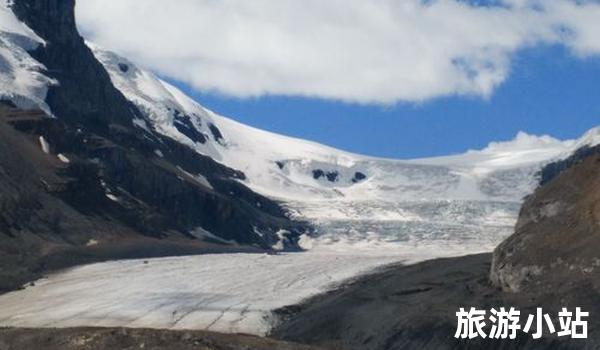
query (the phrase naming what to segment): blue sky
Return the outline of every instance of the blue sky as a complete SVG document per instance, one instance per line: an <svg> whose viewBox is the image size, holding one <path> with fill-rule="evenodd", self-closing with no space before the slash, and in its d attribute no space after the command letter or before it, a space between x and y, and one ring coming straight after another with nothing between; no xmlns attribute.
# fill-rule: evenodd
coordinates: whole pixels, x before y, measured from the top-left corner
<svg viewBox="0 0 600 350"><path fill-rule="evenodd" d="M489 98L475 97L444 97L421 103L402 103L387 107L376 105L363 105L310 98L272 96L266 97L240 99L221 95L200 93L185 84L172 81L206 107L249 125L283 134L312 140L346 150L376 156L398 158L413 158L458 153L470 149L482 148L492 141L512 139L519 130L534 134L547 134L561 139L576 138L589 129L600 124L600 58L577 58L561 46L546 46L520 51L513 60L510 76Z"/></svg>
<svg viewBox="0 0 600 350"><path fill-rule="evenodd" d="M411 158L450 154L485 147L490 141L510 140L520 131L535 134L546 134L562 139L575 138L600 122L600 0L376 0L238 0L220 1L180 0L175 7L162 0L112 0L86 0L77 4L77 18L82 33L97 44L117 52L175 84L208 108L253 126L283 134L312 140L349 151L382 157Z"/></svg>

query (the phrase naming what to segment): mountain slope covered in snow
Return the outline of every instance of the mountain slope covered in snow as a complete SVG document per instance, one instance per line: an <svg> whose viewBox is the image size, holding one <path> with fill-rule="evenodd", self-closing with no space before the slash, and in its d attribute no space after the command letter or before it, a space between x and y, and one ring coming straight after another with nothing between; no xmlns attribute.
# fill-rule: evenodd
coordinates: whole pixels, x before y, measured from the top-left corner
<svg viewBox="0 0 600 350"><path fill-rule="evenodd" d="M494 228L483 230L476 227L489 225L507 228L513 225L521 199L537 186L540 168L548 162L566 157L576 149L599 142L600 130L593 130L579 140L560 141L547 136L536 136L519 133L514 140L492 143L484 149L443 157L409 160L382 159L349 153L312 142L279 135L247 126L208 110L171 85L127 59L88 42L96 59L102 64L114 86L136 110L130 114L121 98L112 92L91 96L95 103L104 103L112 98L120 102L110 104L124 107L105 109L100 114L91 110L84 112L86 104L65 107L65 98L77 93L76 101L89 96L78 92L77 82L70 82L70 76L56 75L33 57L48 60L47 42L13 15L10 7L5 1L0 12L4 20L1 28L2 56L6 63L0 67L6 73L0 92L4 99L20 107L36 107L60 117L110 118L111 122L130 123L135 132L147 138L164 137L241 174L234 180L265 196L281 202L294 217L310 220L319 225L321 234L334 240L347 239L353 242L374 238L369 232L387 231L385 241L421 241L442 231L451 236L465 226L475 229L469 236L489 236L490 242L497 240ZM183 175L192 178L207 189L214 189L210 174L189 170L182 163L175 165ZM74 36L71 20L68 16L63 22L58 22L58 30L47 35L56 42L66 36ZM152 155L158 159L165 158L167 152L156 146ZM45 28L40 19L32 16L29 21L40 28ZM258 200L250 204L259 209L267 203ZM204 235L219 234L200 226ZM304 240L306 247L313 246L312 236ZM276 248L282 246L276 239L270 239ZM20 5L16 10L27 13ZM48 89L53 93L45 96Z"/></svg>
<svg viewBox="0 0 600 350"><path fill-rule="evenodd" d="M257 192L281 201L298 217L310 220L318 225L319 234L301 240L305 248L336 244L336 249L363 248L369 246L379 248L383 245L406 244L423 245L442 240L443 244L466 245L466 251L491 249L512 230L522 199L536 187L540 179L539 172L543 165L566 157L577 149L600 142L600 129L592 130L578 140L561 141L548 136L537 136L519 133L514 140L492 143L483 150L472 150L462 154L442 157L407 160L382 159L349 153L316 143L280 135L246 126L208 110L168 83L123 57L88 43L109 73L113 84L143 112L143 117L135 122L139 128L154 130L245 174L244 183Z"/></svg>
<svg viewBox="0 0 600 350"><path fill-rule="evenodd" d="M580 145L575 141L560 141L547 136L538 137L521 133L512 141L491 143L486 149L453 156L402 161L361 156L308 141L282 136L243 125L206 109L174 87L116 54L90 44L97 58L103 63L116 87L146 115L136 125L143 128L152 128L226 165L244 172L247 176L246 183L254 189L266 195L287 200L339 199L356 200L421 200L426 199L520 201L536 184L535 174L543 163L567 155Z"/></svg>

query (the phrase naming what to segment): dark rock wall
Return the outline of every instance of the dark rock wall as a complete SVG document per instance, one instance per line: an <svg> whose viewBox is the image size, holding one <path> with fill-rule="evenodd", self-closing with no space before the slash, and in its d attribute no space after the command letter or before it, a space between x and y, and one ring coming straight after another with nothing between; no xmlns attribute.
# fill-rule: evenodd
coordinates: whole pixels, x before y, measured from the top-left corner
<svg viewBox="0 0 600 350"><path fill-rule="evenodd" d="M566 159L548 164L540 171L540 185L542 186L549 182L558 176L563 172L568 169L582 161L586 158L596 153L600 150L600 145L592 147L586 146L579 149L574 152L574 154Z"/></svg>
<svg viewBox="0 0 600 350"><path fill-rule="evenodd" d="M74 10L75 0L16 0L13 6L14 13L42 38L46 41L46 45L41 45L31 54L35 59L44 64L47 69L46 75L57 80L59 84L50 88L47 95L47 102L54 114L62 119L85 125L89 125L106 131L109 123L119 123L127 126L131 125L132 117L137 111L112 84L109 76L101 64L96 59L78 32L75 23Z"/></svg>

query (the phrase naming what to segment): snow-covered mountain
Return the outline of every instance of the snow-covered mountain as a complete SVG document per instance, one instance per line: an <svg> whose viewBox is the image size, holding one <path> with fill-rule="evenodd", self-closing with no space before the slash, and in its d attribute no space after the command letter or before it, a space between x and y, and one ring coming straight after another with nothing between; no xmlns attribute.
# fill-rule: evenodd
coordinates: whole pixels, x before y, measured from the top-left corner
<svg viewBox="0 0 600 350"><path fill-rule="evenodd" d="M600 142L600 128L592 130L578 140L561 141L548 136L535 136L520 132L513 140L493 143L481 150L473 150L459 155L409 160L380 159L349 153L316 143L272 133L247 126L208 110L176 88L123 57L88 43L96 56L108 71L115 86L144 113L146 118L135 123L141 128L152 128L226 165L244 172L247 176L246 183L254 189L266 195L286 200L322 200L333 199L357 201L374 200L406 201L411 200L458 200L519 201L537 185L536 175L542 164L565 157L578 148Z"/></svg>
<svg viewBox="0 0 600 350"><path fill-rule="evenodd" d="M585 142L560 141L547 136L540 137L519 133L513 141L491 143L486 149L453 156L403 161L368 157L342 151L312 142L283 136L246 126L208 110L150 72L142 69L123 57L90 44L96 56L107 69L115 86L145 114L146 118L135 123L142 128L152 128L226 165L244 172L247 176L246 184L266 195L287 200L299 200L332 199L358 201L378 199L395 201L447 199L507 201L518 201L536 185L535 173L540 169L540 164L568 154Z"/></svg>
<svg viewBox="0 0 600 350"><path fill-rule="evenodd" d="M492 143L486 148L450 156L409 160L382 159L349 153L316 143L275 134L244 125L206 109L176 88L123 57L92 44L88 44L107 70L115 86L144 113L144 118L135 122L138 127L159 132L245 174L244 183L257 192L282 201L297 217L309 220L318 226L318 234L300 240L304 248L349 251L360 249L374 250L402 246L425 247L454 246L456 251L472 252L490 250L511 232L523 197L532 192L539 182L539 172L543 165L566 157L579 148L600 142L600 128L592 130L578 140L561 141L548 136L537 136L520 133L512 140Z"/></svg>
<svg viewBox="0 0 600 350"><path fill-rule="evenodd" d="M141 112L133 119L133 125L150 138L156 132L228 167L242 172L245 176L238 180L258 193L283 202L293 214L321 224L328 233L342 227L343 234L348 234L348 227L366 222L454 224L479 226L494 223L509 227L513 224L518 206L524 196L531 192L539 182L538 173L543 164L566 157L576 149L600 142L600 129L593 130L578 140L560 141L548 136L536 136L519 133L514 140L492 143L484 149L443 157L408 160L381 159L353 154L312 142L279 135L247 126L206 109L176 88L125 58L92 44L88 45L109 74L113 85ZM47 45L42 39L13 15L6 1L0 8L0 55L3 59L0 96L23 108L37 107L52 114L44 99L48 86L61 83L43 74L45 67L27 53L39 45ZM206 174L195 173L190 175L208 187L212 186ZM386 231L408 231L400 226ZM162 151L155 149L155 156L163 157ZM354 227L359 231L374 227Z"/></svg>
<svg viewBox="0 0 600 350"><path fill-rule="evenodd" d="M273 326L270 311L329 289L331 285L390 262L413 262L431 258L489 251L511 233L523 198L539 184L541 165L567 157L576 150L600 143L600 127L575 140L561 141L550 137L518 134L514 140L491 143L488 147L452 156L409 160L382 159L354 154L315 143L255 129L209 111L174 87L125 58L83 41L76 30L72 0L0 0L0 209L0 276L0 291L14 289L48 271L67 266L105 260L243 250L254 254L221 254L146 260L115 261L76 268L35 283L24 291L0 296L0 326L126 326L203 329L264 334ZM255 254L264 250L305 247L305 253ZM218 245L207 250L206 241ZM46 113L26 111L35 107Z"/></svg>
<svg viewBox="0 0 600 350"><path fill-rule="evenodd" d="M404 160L383 159L353 154L312 142L275 134L244 125L206 109L176 88L121 56L89 43L99 61L103 63L116 87L143 112L145 117L135 122L141 128L155 130L245 174L244 183L259 193L281 200L297 215L319 223L322 240L326 235L328 242L350 242L356 247L370 240L387 242L410 241L415 243L432 240L439 233L457 243L468 244L469 239L476 238L473 244L492 247L512 229L522 199L538 185L541 165L569 156L575 149L600 142L600 129L592 130L578 140L561 141L548 136L537 136L520 133L513 140L492 143L484 149L444 157ZM314 247L314 241L304 239L305 247Z"/></svg>

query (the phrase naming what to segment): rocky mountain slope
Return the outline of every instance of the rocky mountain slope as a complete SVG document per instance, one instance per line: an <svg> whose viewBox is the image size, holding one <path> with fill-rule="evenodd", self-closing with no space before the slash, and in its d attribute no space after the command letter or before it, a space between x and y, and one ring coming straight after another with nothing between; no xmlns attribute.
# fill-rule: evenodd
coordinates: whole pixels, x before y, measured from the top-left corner
<svg viewBox="0 0 600 350"><path fill-rule="evenodd" d="M37 276L43 271L92 261L118 258L188 254L215 251L252 251L232 243L223 244L223 240L200 232L195 238L185 226L195 228L202 221L225 233L228 229L233 238L251 245L251 234L238 236L246 223L246 232L254 232L253 222L264 220L280 228L290 224L283 214L279 216L255 212L249 206L232 201L212 190L206 190L189 175L164 161L149 163L137 152L123 147L95 134L76 131L60 120L47 118L45 114L38 111L25 111L5 106L0 108L0 192L0 253L0 290L12 289ZM178 212L178 203L191 205L190 210ZM160 201L175 203L170 207L159 206ZM226 184L230 180L218 179Z"/></svg>

